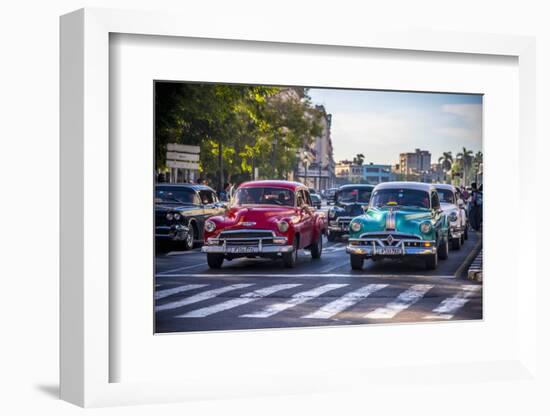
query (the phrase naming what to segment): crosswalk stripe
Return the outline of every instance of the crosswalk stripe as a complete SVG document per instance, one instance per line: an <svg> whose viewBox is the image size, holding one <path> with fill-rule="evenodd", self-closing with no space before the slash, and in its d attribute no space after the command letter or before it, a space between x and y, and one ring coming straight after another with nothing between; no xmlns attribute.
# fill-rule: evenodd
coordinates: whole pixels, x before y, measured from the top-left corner
<svg viewBox="0 0 550 416"><path fill-rule="evenodd" d="M294 288L302 284L279 284L276 285L246 293L237 298L228 300L218 304L194 310L182 315L176 316L176 318L199 318L208 316L213 314L219 312L234 308L251 302L282 290Z"/></svg>
<svg viewBox="0 0 550 416"><path fill-rule="evenodd" d="M348 284L327 284L316 288L295 294L286 302L278 303L268 306L262 310L249 314L240 315L240 317L255 318L266 318L312 299L317 297L329 291L348 286Z"/></svg>
<svg viewBox="0 0 550 416"><path fill-rule="evenodd" d="M304 316L301 318L324 319L328 319L366 298L373 293L386 287L388 284L370 284L355 291L350 292L335 300L325 305L314 312Z"/></svg>
<svg viewBox="0 0 550 416"><path fill-rule="evenodd" d="M179 308L179 307L195 303L216 297L220 294L234 290L248 287L254 284L234 284L232 285L226 286L216 289L209 290L199 293L188 298L181 299L181 300L172 302L155 307L155 311L158 312L171 309Z"/></svg>
<svg viewBox="0 0 550 416"><path fill-rule="evenodd" d="M384 307L378 308L364 316L367 318L374 319L390 319L415 303L425 295L434 285L418 284L411 287L411 288L399 294L399 295L396 299L389 303Z"/></svg>
<svg viewBox="0 0 550 416"><path fill-rule="evenodd" d="M187 285L179 286L175 288L160 290L155 293L155 300L159 300L172 295L187 291L200 288L207 286L206 284L189 284Z"/></svg>
<svg viewBox="0 0 550 416"><path fill-rule="evenodd" d="M444 299L436 308L431 311L435 314L425 316L424 319L451 319L457 311L465 305L476 292L480 290L481 286L475 285L462 285L462 291L459 292L452 297Z"/></svg>

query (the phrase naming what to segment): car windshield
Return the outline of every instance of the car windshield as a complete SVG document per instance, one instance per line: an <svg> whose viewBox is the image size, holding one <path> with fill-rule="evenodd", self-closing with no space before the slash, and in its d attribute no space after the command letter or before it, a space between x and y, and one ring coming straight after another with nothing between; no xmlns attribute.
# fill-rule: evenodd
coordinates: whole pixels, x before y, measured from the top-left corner
<svg viewBox="0 0 550 416"><path fill-rule="evenodd" d="M371 196L371 189L352 188L348 189L341 190L337 193L336 198L337 202L344 203L368 203Z"/></svg>
<svg viewBox="0 0 550 416"><path fill-rule="evenodd" d="M311 199L314 201L319 202L321 200L319 196L316 194L310 194Z"/></svg>
<svg viewBox="0 0 550 416"><path fill-rule="evenodd" d="M452 190L444 189L438 189L437 191L439 196L440 202L445 203L454 203L454 194Z"/></svg>
<svg viewBox="0 0 550 416"><path fill-rule="evenodd" d="M376 207L391 206L403 206L430 209L429 193L424 191L410 189L396 188L394 189L383 189L374 191L369 205Z"/></svg>
<svg viewBox="0 0 550 416"><path fill-rule="evenodd" d="M252 205L256 204L265 205L290 206L294 206L294 194L291 190L282 188L258 187L248 187L244 188L241 188L237 190L234 200L234 205Z"/></svg>
<svg viewBox="0 0 550 416"><path fill-rule="evenodd" d="M158 186L155 190L155 203L164 203L187 204L191 204L195 203L195 193L193 189L177 188L165 187L159 188Z"/></svg>

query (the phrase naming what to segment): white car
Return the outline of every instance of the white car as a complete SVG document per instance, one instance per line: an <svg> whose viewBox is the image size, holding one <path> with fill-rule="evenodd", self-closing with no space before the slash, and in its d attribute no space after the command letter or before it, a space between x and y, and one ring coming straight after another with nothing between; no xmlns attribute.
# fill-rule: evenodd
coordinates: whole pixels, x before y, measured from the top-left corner
<svg viewBox="0 0 550 416"><path fill-rule="evenodd" d="M468 227L466 211L464 202L461 197L455 186L447 184L436 184L435 187L439 195L441 207L447 216L449 223L449 239L452 249L459 250L468 236Z"/></svg>

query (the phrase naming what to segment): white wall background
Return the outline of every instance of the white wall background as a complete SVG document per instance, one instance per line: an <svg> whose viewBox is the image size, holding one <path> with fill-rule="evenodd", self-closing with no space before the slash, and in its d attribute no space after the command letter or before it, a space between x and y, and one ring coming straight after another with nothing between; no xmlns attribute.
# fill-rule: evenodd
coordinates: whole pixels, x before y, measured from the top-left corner
<svg viewBox="0 0 550 416"><path fill-rule="evenodd" d="M235 32L246 33L248 28L276 25L283 30L289 25L303 27L304 32L311 26L326 28L327 32L352 29L358 32L368 25L459 31L537 35L538 116L539 160L533 162L533 175L541 178L548 173L545 167L550 131L546 121L550 114L550 27L546 1L488 1L470 0L454 1L400 0L367 2L337 1L225 1L113 0L109 1L29 0L12 1L2 3L0 14L0 86L0 232L2 236L0 255L0 304L2 339L0 343L0 413L5 414L74 414L82 410L57 400L58 364L58 160L59 15L82 7L103 7L184 11L192 19L204 19L206 25L215 25L218 20L230 19L235 21ZM396 393L392 388L383 397L360 397L337 394L320 397L289 397L166 405L93 410L101 414L148 414L153 411L171 414L342 414L356 412L375 414L415 413L432 414L548 414L550 405L542 399L544 392L500 383L475 390L466 385L458 385L451 391L434 386L430 389ZM541 333L544 338L543 364L548 369L549 336ZM548 316L550 307L542 304L539 312ZM548 293L549 285L545 283L537 289ZM548 224L542 221L540 226L548 230ZM541 199L550 200L542 192ZM468 353L476 353L474 345Z"/></svg>

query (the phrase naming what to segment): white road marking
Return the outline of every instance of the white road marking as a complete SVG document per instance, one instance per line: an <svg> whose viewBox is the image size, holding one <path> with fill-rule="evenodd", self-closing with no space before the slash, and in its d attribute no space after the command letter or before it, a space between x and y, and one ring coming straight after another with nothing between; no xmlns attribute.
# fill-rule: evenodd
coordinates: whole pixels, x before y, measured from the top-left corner
<svg viewBox="0 0 550 416"><path fill-rule="evenodd" d="M174 288L162 290L155 292L155 299L158 300L162 299L169 296L183 292L192 290L207 286L206 284L189 284L187 285L179 286Z"/></svg>
<svg viewBox="0 0 550 416"><path fill-rule="evenodd" d="M451 319L457 311L465 305L475 293L481 289L481 286L475 285L463 285L462 290L453 296L454 297L444 299L436 308L431 311L435 314L426 316L425 315L424 319Z"/></svg>
<svg viewBox="0 0 550 416"><path fill-rule="evenodd" d="M228 300L226 301L212 306L206 307L191 311L182 315L176 316L176 318L200 318L204 317L249 303L279 291L296 287L302 284L280 284L256 290L252 292L246 293L237 298Z"/></svg>
<svg viewBox="0 0 550 416"><path fill-rule="evenodd" d="M356 277L375 278L409 278L454 279L455 275L437 275L397 274L379 274L357 273L331 273L321 274L318 272L312 272L310 273L295 274L291 273L205 273L183 274L157 274L156 277L178 277L201 278L232 277L283 277L288 278L299 277L314 277L318 278L319 276L326 277L348 277L352 276Z"/></svg>
<svg viewBox="0 0 550 416"><path fill-rule="evenodd" d="M370 284L357 290L350 292L335 300L329 303L312 313L303 316L302 318L323 319L328 319L366 298L373 293L388 286L387 284Z"/></svg>
<svg viewBox="0 0 550 416"><path fill-rule="evenodd" d="M417 285L414 285L409 289L401 293L396 299L389 303L384 307L378 308L364 316L367 318L374 319L390 319L415 303L425 295L434 285L420 284Z"/></svg>
<svg viewBox="0 0 550 416"><path fill-rule="evenodd" d="M216 297L220 294L234 290L248 287L254 284L235 284L233 285L226 286L219 288L206 291L199 293L188 298L181 299L181 300L172 302L155 307L155 311L158 312L171 309L179 308L179 307L195 303Z"/></svg>
<svg viewBox="0 0 550 416"><path fill-rule="evenodd" d="M207 263L198 263L198 264L187 266L181 267L174 269L169 270L162 272L157 273L157 275L161 275L164 276L169 273L186 270L199 267L206 267L207 265Z"/></svg>
<svg viewBox="0 0 550 416"><path fill-rule="evenodd" d="M329 291L348 286L348 284L326 284L313 289L295 294L287 301L282 303L278 303L268 306L262 310L249 314L240 315L240 317L255 318L266 318L315 298Z"/></svg>

